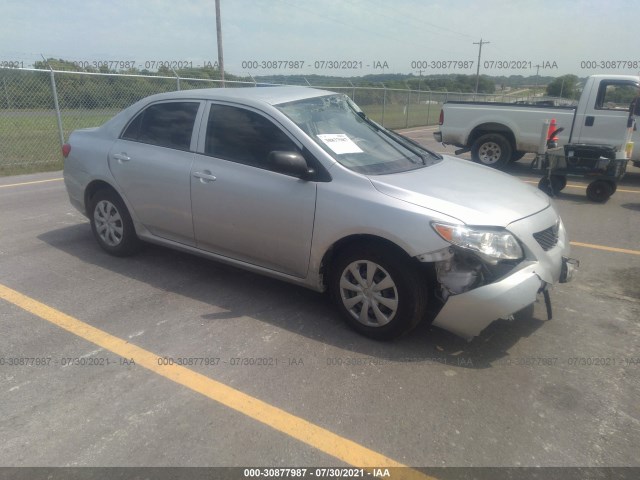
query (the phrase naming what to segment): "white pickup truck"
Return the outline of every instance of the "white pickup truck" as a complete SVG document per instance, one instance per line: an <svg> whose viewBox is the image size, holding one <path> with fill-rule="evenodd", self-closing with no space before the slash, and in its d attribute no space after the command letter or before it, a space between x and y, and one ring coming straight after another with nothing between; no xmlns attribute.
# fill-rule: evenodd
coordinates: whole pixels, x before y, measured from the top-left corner
<svg viewBox="0 0 640 480"><path fill-rule="evenodd" d="M558 137L558 145L570 143L624 145L630 103L639 94L640 78L636 76L618 75L595 75L588 78L577 106L553 106L526 104L451 101L444 104L440 114L440 130L434 133L435 140L460 147L456 154L471 151L473 161L497 168L501 168L511 161L519 160L525 153L538 151L543 121L555 119L558 127L565 128ZM632 140L635 146L632 156L635 165L640 166L640 132L634 131Z"/></svg>

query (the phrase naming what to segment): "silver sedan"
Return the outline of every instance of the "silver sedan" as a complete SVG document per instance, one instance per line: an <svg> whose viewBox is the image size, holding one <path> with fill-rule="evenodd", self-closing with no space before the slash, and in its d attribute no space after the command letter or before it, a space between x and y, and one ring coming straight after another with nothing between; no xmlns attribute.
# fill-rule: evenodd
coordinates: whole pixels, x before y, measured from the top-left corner
<svg viewBox="0 0 640 480"><path fill-rule="evenodd" d="M75 131L65 147L64 179L71 203L89 218L97 243L110 254L124 256L135 253L144 241L183 250L331 294L345 320L359 332L377 339L390 339L409 331L432 312L429 321L470 340L494 320L508 317L535 301L551 284L569 280L576 262L567 257L569 244L562 221L547 195L501 172L451 157L443 157L371 121L346 95L300 87L189 90L155 95L133 104L100 127Z"/></svg>

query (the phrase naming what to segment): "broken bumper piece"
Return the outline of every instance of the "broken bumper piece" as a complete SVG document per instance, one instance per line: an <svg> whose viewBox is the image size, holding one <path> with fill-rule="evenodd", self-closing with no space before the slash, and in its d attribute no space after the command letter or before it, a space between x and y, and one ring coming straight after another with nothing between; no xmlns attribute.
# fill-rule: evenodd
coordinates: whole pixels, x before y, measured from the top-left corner
<svg viewBox="0 0 640 480"><path fill-rule="evenodd" d="M536 301L538 294L546 289L548 284L535 273L539 265L533 262L518 271L499 281L456 295L450 296L434 321L433 325L442 328L468 340L480 334L489 324L498 319L507 318ZM579 264L577 260L564 257L560 282L567 282L571 280Z"/></svg>

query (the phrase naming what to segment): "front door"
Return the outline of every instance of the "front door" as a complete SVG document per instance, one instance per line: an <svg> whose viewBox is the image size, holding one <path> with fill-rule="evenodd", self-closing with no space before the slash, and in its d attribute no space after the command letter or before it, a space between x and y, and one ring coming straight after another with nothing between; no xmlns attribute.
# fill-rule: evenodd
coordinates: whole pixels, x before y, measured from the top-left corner
<svg viewBox="0 0 640 480"><path fill-rule="evenodd" d="M316 183L267 170L266 162L270 151L299 151L298 145L270 118L252 109L219 104L211 104L208 117L204 154L196 154L191 173L192 214L197 247L211 252L280 272L300 277L307 275L315 211Z"/></svg>

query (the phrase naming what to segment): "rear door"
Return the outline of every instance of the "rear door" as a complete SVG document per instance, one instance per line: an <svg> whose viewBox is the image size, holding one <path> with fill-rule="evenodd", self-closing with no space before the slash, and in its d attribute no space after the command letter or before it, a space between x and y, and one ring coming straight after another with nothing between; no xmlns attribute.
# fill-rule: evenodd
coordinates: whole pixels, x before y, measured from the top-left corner
<svg viewBox="0 0 640 480"><path fill-rule="evenodd" d="M207 114L206 136L201 143L202 153L196 154L191 173L192 210L195 235L198 248L255 265L303 278L307 274L315 213L316 183L268 170L266 160L270 151L300 151L300 146L284 128L267 115L256 110L240 106L212 103Z"/></svg>
<svg viewBox="0 0 640 480"><path fill-rule="evenodd" d="M194 244L193 226L191 214L190 193L190 174L197 138L193 135L194 125L201 117L205 102L195 101L166 101L152 104L139 113L128 125L121 136L114 144L109 154L109 167L120 189L137 217L151 233L160 237L190 245Z"/></svg>

